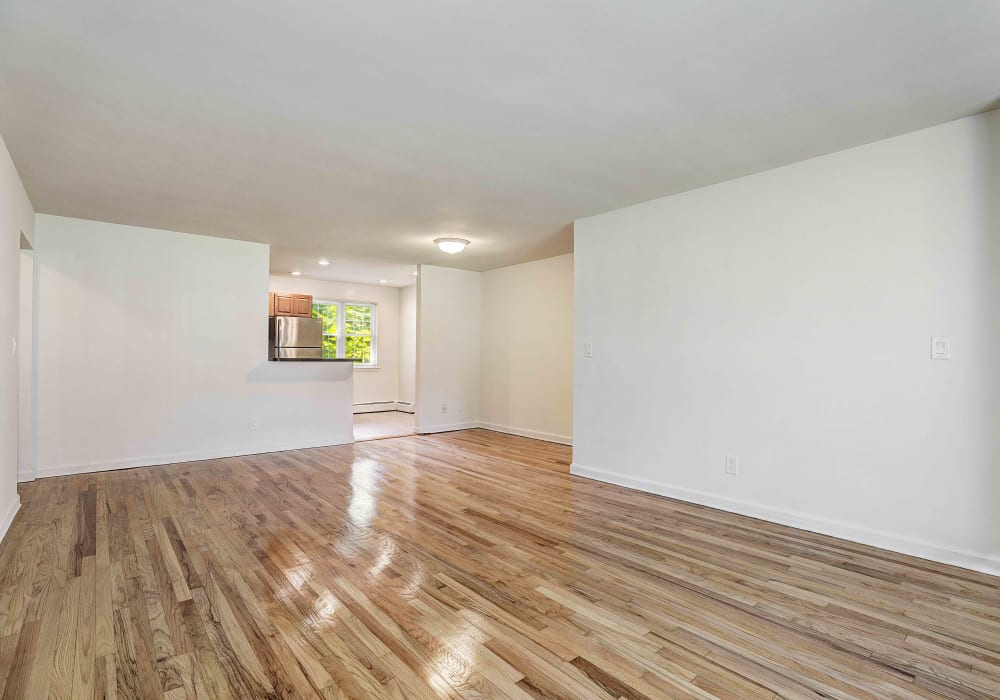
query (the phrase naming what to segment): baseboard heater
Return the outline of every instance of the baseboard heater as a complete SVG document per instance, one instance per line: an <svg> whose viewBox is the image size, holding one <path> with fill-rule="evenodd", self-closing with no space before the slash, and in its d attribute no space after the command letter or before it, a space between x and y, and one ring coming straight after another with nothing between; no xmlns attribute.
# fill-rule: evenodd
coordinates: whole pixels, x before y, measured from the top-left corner
<svg viewBox="0 0 1000 700"><path fill-rule="evenodd" d="M353 404L353 414L393 411L401 411L409 413L414 413L414 407L412 403L407 402L387 401L381 402L370 402Z"/></svg>

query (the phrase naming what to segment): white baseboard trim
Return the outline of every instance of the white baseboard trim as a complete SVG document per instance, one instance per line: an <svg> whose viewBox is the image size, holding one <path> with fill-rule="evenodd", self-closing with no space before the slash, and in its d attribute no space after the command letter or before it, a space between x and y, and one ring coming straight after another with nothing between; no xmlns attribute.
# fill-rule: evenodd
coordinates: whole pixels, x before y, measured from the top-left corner
<svg viewBox="0 0 1000 700"><path fill-rule="evenodd" d="M396 410L399 411L411 414L415 414L415 404L410 402L402 402L396 401Z"/></svg>
<svg viewBox="0 0 1000 700"><path fill-rule="evenodd" d="M571 435L563 435L523 428L508 426L485 422L480 422L479 427L488 430L550 442L567 445L572 445L573 441Z"/></svg>
<svg viewBox="0 0 1000 700"><path fill-rule="evenodd" d="M590 467L575 462L571 464L570 474L575 475L742 515L912 556L993 575L1000 575L1000 557L951 548L923 540L919 540L838 521L815 517L803 513L775 508L756 503L719 496L709 493Z"/></svg>
<svg viewBox="0 0 1000 700"><path fill-rule="evenodd" d="M479 428L514 435L561 444L572 445L572 437L568 436L484 422L470 421L466 422L434 426L417 426L414 431L418 434L427 434Z"/></svg>
<svg viewBox="0 0 1000 700"><path fill-rule="evenodd" d="M350 444L354 442L353 434L345 435L325 436L288 443L262 446L231 448L206 451L117 459L101 462L84 463L39 467L36 472L37 478L60 476L171 464L275 452Z"/></svg>
<svg viewBox="0 0 1000 700"><path fill-rule="evenodd" d="M381 402L370 402L358 404L354 404L353 409L353 414L393 411L397 410L397 401L383 401Z"/></svg>
<svg viewBox="0 0 1000 700"><path fill-rule="evenodd" d="M416 434L429 434L470 429L479 427L479 422L467 422L451 424L431 426L419 426L415 427Z"/></svg>
<svg viewBox="0 0 1000 700"><path fill-rule="evenodd" d="M33 472L23 471L19 471L17 479L19 483L29 482L35 480L35 476Z"/></svg>
<svg viewBox="0 0 1000 700"><path fill-rule="evenodd" d="M19 495L15 493L15 498L0 521L0 542L5 537L9 529L21 506Z"/></svg>

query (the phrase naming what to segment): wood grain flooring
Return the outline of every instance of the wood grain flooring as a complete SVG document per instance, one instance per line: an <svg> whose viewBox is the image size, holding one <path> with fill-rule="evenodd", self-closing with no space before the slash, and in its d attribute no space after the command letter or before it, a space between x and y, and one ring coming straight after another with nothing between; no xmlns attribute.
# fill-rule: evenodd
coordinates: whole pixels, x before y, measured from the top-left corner
<svg viewBox="0 0 1000 700"><path fill-rule="evenodd" d="M995 698L1000 696L1000 579L570 476L568 447L478 430L433 436L415 436L336 447L47 479L22 486L23 507L0 551L0 692L4 698L257 698L261 697L744 698Z"/></svg>

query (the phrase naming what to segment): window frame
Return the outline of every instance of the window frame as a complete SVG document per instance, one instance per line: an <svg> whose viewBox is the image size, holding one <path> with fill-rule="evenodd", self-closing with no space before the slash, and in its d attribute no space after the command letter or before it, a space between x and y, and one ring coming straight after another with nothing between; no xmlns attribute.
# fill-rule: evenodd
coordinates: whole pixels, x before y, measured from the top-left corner
<svg viewBox="0 0 1000 700"><path fill-rule="evenodd" d="M379 369L378 360L378 346L377 333L378 315L377 302L367 301L341 300L330 300L314 298L313 306L318 304L337 307L336 317L338 322L335 334L336 340L336 358L345 358L346 348L346 306L362 306L371 308L371 362L367 363L355 361L352 366L359 369ZM363 337L359 334L351 334L351 337ZM324 332L324 337L331 335Z"/></svg>

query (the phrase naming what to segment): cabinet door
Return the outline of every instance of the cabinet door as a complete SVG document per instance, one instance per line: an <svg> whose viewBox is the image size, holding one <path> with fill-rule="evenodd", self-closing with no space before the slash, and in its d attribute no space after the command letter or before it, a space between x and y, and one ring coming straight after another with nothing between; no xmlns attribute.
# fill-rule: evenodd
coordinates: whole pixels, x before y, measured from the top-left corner
<svg viewBox="0 0 1000 700"><path fill-rule="evenodd" d="M312 295L294 295L293 300L293 304L294 308L293 315L305 317L311 317L312 313Z"/></svg>
<svg viewBox="0 0 1000 700"><path fill-rule="evenodd" d="M284 315L294 315L294 295L278 293L274 293L273 300L273 315L277 316Z"/></svg>

